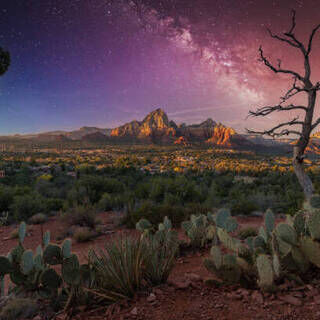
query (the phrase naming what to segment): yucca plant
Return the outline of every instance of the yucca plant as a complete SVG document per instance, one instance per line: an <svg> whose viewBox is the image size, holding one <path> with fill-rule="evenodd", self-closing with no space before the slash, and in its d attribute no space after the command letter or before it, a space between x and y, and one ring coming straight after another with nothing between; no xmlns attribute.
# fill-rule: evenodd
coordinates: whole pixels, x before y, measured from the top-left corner
<svg viewBox="0 0 320 320"><path fill-rule="evenodd" d="M112 301L118 300L119 298L132 297L136 291L142 287L143 279L144 247L143 241L138 237L129 236L116 239L106 244L104 248L97 251L93 250L92 249L89 255L89 260L92 266L96 276L95 280L96 294L102 298Z"/></svg>
<svg viewBox="0 0 320 320"><path fill-rule="evenodd" d="M176 255L179 248L178 235L176 231L172 230L172 224L170 220L165 216L163 223L159 224L157 233L152 234L148 234L148 237L143 237L144 241L145 257L144 265L145 271L145 278L147 282L151 285L158 285L162 283L166 282L174 265Z"/></svg>

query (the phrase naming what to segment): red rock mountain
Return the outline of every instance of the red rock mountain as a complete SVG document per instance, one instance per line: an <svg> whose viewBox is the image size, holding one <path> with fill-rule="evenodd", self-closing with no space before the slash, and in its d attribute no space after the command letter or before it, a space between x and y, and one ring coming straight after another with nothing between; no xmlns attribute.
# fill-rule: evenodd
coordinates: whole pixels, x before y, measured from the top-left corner
<svg viewBox="0 0 320 320"><path fill-rule="evenodd" d="M134 141L149 142L159 144L175 144L186 145L192 143L205 143L225 147L234 147L248 145L252 143L236 133L234 129L226 127L221 124L218 124L210 118L199 124L188 125L184 124L177 126L174 121L169 121L167 114L161 109L156 109L156 110L148 114L141 122L136 120L132 121L112 130L111 133L111 138L113 138L128 141Z"/></svg>
<svg viewBox="0 0 320 320"><path fill-rule="evenodd" d="M111 137L126 139L127 140L131 138L138 140L156 143L168 143L173 141L176 134L175 124L169 121L167 116L165 112L161 109L157 109L150 113L140 122L136 120L116 128L111 131Z"/></svg>

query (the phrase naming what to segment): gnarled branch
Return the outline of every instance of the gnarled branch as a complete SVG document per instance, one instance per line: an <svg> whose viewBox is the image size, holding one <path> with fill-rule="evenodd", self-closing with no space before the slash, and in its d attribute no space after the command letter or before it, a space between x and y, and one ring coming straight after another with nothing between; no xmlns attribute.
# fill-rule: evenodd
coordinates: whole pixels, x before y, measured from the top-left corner
<svg viewBox="0 0 320 320"><path fill-rule="evenodd" d="M266 116L274 112L284 111L295 110L300 110L307 111L307 108L304 106L297 105L291 104L287 106L282 106L280 103L279 105L271 106L266 106L259 108L255 111L249 111L249 116Z"/></svg>
<svg viewBox="0 0 320 320"><path fill-rule="evenodd" d="M293 130L284 129L279 132L277 132L277 130L286 126L302 125L302 127L304 123L301 121L296 121L298 120L298 116L290 121L283 123L280 124L270 129L262 131L258 131L250 130L246 129L248 133L254 134L267 135L273 137L277 137L285 135L294 134L301 136L302 135L300 132Z"/></svg>
<svg viewBox="0 0 320 320"><path fill-rule="evenodd" d="M320 28L320 24L318 24L312 31L311 35L310 36L308 46L307 53L309 56L310 52L311 52L313 39L316 33L319 29Z"/></svg>
<svg viewBox="0 0 320 320"><path fill-rule="evenodd" d="M277 68L271 64L271 63L264 55L263 50L261 45L259 49L260 55L260 61L261 61L270 69L274 72L277 73L291 74L292 75L298 79L303 82L305 82L305 80L301 75L294 71L285 69L282 69L280 65L278 65L278 68Z"/></svg>

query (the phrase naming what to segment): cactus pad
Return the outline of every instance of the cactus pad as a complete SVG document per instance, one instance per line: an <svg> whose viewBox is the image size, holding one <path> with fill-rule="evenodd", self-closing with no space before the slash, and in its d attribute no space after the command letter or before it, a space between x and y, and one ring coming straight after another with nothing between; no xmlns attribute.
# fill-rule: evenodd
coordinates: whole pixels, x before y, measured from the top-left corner
<svg viewBox="0 0 320 320"><path fill-rule="evenodd" d="M18 232L19 236L19 242L22 244L25 238L26 234L26 224L25 222L21 222L21 224L20 224Z"/></svg>
<svg viewBox="0 0 320 320"><path fill-rule="evenodd" d="M311 238L306 237L301 239L301 248L302 252L307 259L313 264L320 268L320 244L317 242L311 239Z"/></svg>
<svg viewBox="0 0 320 320"><path fill-rule="evenodd" d="M310 200L310 203L311 207L315 208L320 209L320 195L313 195Z"/></svg>
<svg viewBox="0 0 320 320"><path fill-rule="evenodd" d="M275 218L274 214L271 209L268 209L265 214L264 220L267 234L269 235L273 232L275 225Z"/></svg>
<svg viewBox="0 0 320 320"><path fill-rule="evenodd" d="M224 229L225 227L226 222L231 216L230 211L227 209L223 209L225 208L218 210L216 217L216 225L220 228Z"/></svg>
<svg viewBox="0 0 320 320"><path fill-rule="evenodd" d="M62 252L60 247L58 245L52 244L48 244L44 251L43 256L43 258L44 262L50 265L56 265L61 263L62 256Z"/></svg>
<svg viewBox="0 0 320 320"><path fill-rule="evenodd" d="M62 245L61 251L62 249L62 254L64 258L69 258L71 255L71 246L72 244L71 239L65 239Z"/></svg>
<svg viewBox="0 0 320 320"><path fill-rule="evenodd" d="M79 269L80 267L78 257L74 254L72 254L70 258L67 258L63 260L62 267L62 277L64 281L68 284L72 285L76 285L79 284L80 280L80 274Z"/></svg>
<svg viewBox="0 0 320 320"><path fill-rule="evenodd" d="M21 270L24 275L28 275L33 269L34 265L33 258L33 252L30 250L25 250L21 257Z"/></svg>
<svg viewBox="0 0 320 320"><path fill-rule="evenodd" d="M268 256L263 254L257 257L257 262L256 260L258 273L259 278L258 282L259 286L262 290L269 291L272 289L274 281L274 274L272 264Z"/></svg>
<svg viewBox="0 0 320 320"><path fill-rule="evenodd" d="M307 220L307 225L312 239L316 240L320 240L320 209L319 211L317 210L318 211L313 211L309 216Z"/></svg>
<svg viewBox="0 0 320 320"><path fill-rule="evenodd" d="M279 238L285 242L292 245L297 245L297 234L294 229L294 228L289 225L285 223L279 223L276 228L276 232Z"/></svg>
<svg viewBox="0 0 320 320"><path fill-rule="evenodd" d="M1 278L5 275L11 272L12 268L12 266L9 259L7 257L1 256L0 257L0 278Z"/></svg>
<svg viewBox="0 0 320 320"><path fill-rule="evenodd" d="M47 269L41 273L40 281L44 288L56 289L59 288L62 282L62 280L61 278L54 269Z"/></svg>

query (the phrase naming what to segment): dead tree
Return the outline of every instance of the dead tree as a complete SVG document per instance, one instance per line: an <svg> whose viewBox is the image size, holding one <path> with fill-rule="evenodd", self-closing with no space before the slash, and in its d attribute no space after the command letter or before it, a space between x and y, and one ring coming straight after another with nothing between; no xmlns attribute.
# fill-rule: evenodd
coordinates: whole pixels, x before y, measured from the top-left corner
<svg viewBox="0 0 320 320"><path fill-rule="evenodd" d="M268 28L269 35L275 39L284 42L300 51L302 53L304 61L304 74L281 67L281 60L278 60L277 65L272 64L264 54L262 47L259 48L260 60L267 67L276 74L287 74L293 76L293 85L280 100L279 104L274 106L266 106L259 108L255 111L249 111L249 116L262 117L269 115L275 112L295 111L299 111L303 113L303 120L299 121L299 117L295 117L289 121L280 123L272 128L264 131L258 131L248 130L249 133L267 135L275 138L283 136L294 135L298 136L297 141L293 149L293 168L307 200L311 197L314 191L312 181L305 171L304 164L305 151L309 143L311 133L320 123L320 117L314 121L314 115L317 93L320 89L320 82L314 83L310 80L311 74L310 55L312 48L312 44L315 36L320 27L319 23L312 31L308 40L307 46L302 42L298 40L294 33L296 25L296 16L295 11L292 11L292 24L290 30L280 35L273 34ZM289 104L288 100L302 93L307 95L307 105Z"/></svg>

